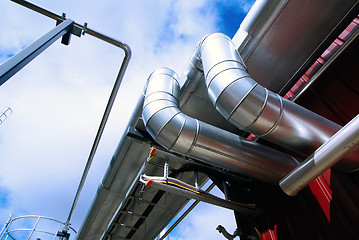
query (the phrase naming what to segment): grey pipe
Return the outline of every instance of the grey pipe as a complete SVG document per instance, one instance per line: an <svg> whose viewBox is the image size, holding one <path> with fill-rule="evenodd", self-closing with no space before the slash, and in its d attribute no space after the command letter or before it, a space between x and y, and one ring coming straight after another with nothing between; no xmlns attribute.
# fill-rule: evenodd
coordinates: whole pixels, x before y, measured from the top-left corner
<svg viewBox="0 0 359 240"><path fill-rule="evenodd" d="M236 40L240 40L241 44L238 48L240 52L242 58L246 61L250 56L264 36L268 30L273 24L282 11L286 6L289 0L256 0L252 7L243 20L237 33L234 38L240 37L244 38L243 40L237 39L233 41L236 42Z"/></svg>
<svg viewBox="0 0 359 240"><path fill-rule="evenodd" d="M329 168L339 161L347 154L357 147L359 144L359 115L358 115L347 124L311 155L284 178L280 182L280 186L284 192L291 196L295 195L317 177L323 173Z"/></svg>
<svg viewBox="0 0 359 240"><path fill-rule="evenodd" d="M133 141L131 137L129 137L125 131L122 136L115 152L97 191L80 229L76 237L76 240L99 240L106 230L113 217L123 201L129 193L132 187L137 181L143 165L148 153L149 145L143 142L137 141ZM134 127L141 114L143 102L143 96L138 101L138 102L128 123L127 127Z"/></svg>
<svg viewBox="0 0 359 240"><path fill-rule="evenodd" d="M271 183L277 184L280 179L297 166L297 162L293 157L257 143L249 141L238 136L185 115L178 109L178 97L180 87L176 73L169 69L162 68L153 72L148 79L142 115L145 126L150 135L160 144L168 150L197 159L218 167L223 168Z"/></svg>
<svg viewBox="0 0 359 240"><path fill-rule="evenodd" d="M240 55L232 42L226 35L220 33L216 33L207 36L200 42L195 51L185 72L188 79L194 76L201 77L200 73L202 70L205 78L209 97L218 111L228 120L239 128L275 143L295 152L309 156L342 127L270 91L256 83L249 75ZM341 161L339 166L341 170L352 171L359 168L359 151L355 151L348 155Z"/></svg>

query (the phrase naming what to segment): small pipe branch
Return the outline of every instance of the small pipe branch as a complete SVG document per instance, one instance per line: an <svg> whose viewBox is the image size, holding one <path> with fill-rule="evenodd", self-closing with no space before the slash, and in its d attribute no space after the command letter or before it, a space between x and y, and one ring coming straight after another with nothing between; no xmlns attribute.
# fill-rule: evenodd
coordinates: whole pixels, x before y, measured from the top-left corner
<svg viewBox="0 0 359 240"><path fill-rule="evenodd" d="M323 173L332 166L341 160L345 156L356 148L359 144L359 115L354 118L320 147L310 156L285 177L280 181L279 185L285 193L291 196L295 195L317 177Z"/></svg>

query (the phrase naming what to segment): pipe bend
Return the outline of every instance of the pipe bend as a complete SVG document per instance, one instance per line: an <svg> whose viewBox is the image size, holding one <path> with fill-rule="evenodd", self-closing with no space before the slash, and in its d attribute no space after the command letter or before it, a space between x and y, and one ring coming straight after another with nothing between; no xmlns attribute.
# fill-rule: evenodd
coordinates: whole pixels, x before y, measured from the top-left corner
<svg viewBox="0 0 359 240"><path fill-rule="evenodd" d="M240 137L234 134L210 125L188 116L181 112L178 106L179 85L178 81L178 77L172 70L163 68L155 71L149 76L147 84L142 114L146 129L153 138L162 146L171 151L197 159L218 167L223 168L264 181L276 184L286 174L297 165L297 161L290 156L275 150L247 140Z"/></svg>
<svg viewBox="0 0 359 240"><path fill-rule="evenodd" d="M242 130L247 131L288 149L293 152L299 153L308 156L312 153L338 131L342 127L335 123L286 99L256 83L250 76L244 63L234 44L229 37L221 33L214 33L207 36L200 41L195 51L195 56L200 57L196 61L197 66L202 63L201 67L208 91L208 96L215 107L222 115L226 119ZM345 171L351 171L359 168L359 150L355 150L344 158L336 167ZM186 80L192 80L188 76ZM191 72L187 75L191 76Z"/></svg>

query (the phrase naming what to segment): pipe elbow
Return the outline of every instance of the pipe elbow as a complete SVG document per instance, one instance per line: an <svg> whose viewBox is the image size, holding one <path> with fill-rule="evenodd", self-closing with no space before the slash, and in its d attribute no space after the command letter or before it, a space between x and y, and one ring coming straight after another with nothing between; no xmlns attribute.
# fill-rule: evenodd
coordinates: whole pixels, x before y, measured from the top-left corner
<svg viewBox="0 0 359 240"><path fill-rule="evenodd" d="M178 107L178 99L179 89L178 76L170 69L162 68L154 71L150 76L147 83L142 115L146 129L156 142L164 147L168 150L204 161L211 164L263 180L268 182L275 183L289 171L295 167L297 163L292 157L252 142L247 141L234 134L204 123L182 113Z"/></svg>
<svg viewBox="0 0 359 240"><path fill-rule="evenodd" d="M145 126L147 130L154 139L154 140L167 149L175 152L186 153L191 149L197 130L197 120L187 116L180 111L178 107L178 102L179 86L178 77L176 73L170 69L164 68L160 68L153 72L148 79L142 115Z"/></svg>
<svg viewBox="0 0 359 240"><path fill-rule="evenodd" d="M250 127L256 122L263 111L267 102L268 97L272 97L268 90L256 83L250 76L244 63L235 46L229 37L221 33L217 33L208 36L200 43L201 47L200 49L204 73L208 90L208 94L216 109L228 120L241 129L249 131L261 135L269 131L278 118L278 116L274 116L270 121L266 121L267 125L259 129ZM273 124L268 126L271 122Z"/></svg>
<svg viewBox="0 0 359 240"><path fill-rule="evenodd" d="M309 155L325 142L340 129L339 125L284 98L260 85L251 78L241 57L231 39L225 35L220 33L215 33L205 37L199 44L197 56L200 56L209 97L215 107L221 114L226 119L239 128L282 146L294 152ZM351 155L356 154L349 154L339 166L342 170L353 169L357 169L358 164L357 160L350 160Z"/></svg>

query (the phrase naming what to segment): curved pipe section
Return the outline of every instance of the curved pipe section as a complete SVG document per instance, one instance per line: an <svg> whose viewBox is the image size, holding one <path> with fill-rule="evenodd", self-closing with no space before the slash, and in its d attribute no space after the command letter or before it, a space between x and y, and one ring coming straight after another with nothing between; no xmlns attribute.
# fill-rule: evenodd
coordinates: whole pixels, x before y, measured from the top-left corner
<svg viewBox="0 0 359 240"><path fill-rule="evenodd" d="M297 166L297 162L293 157L257 143L246 140L236 135L200 121L185 115L178 109L178 98L180 86L176 73L169 69L165 68L160 68L150 75L147 83L142 115L145 126L150 135L160 144L167 149L205 162L212 165L239 173L264 181L277 184L280 179Z"/></svg>
<svg viewBox="0 0 359 240"><path fill-rule="evenodd" d="M208 89L208 94L216 109L228 120L239 128L275 143L295 152L307 155L311 154L342 127L270 91L256 83L250 76L235 46L232 42L226 35L220 33L216 33L207 36L200 42L195 51L186 70L187 78L194 76L199 76L202 69ZM355 151L348 155L339 163L339 167L343 170L348 171L353 171L359 168L359 151Z"/></svg>

